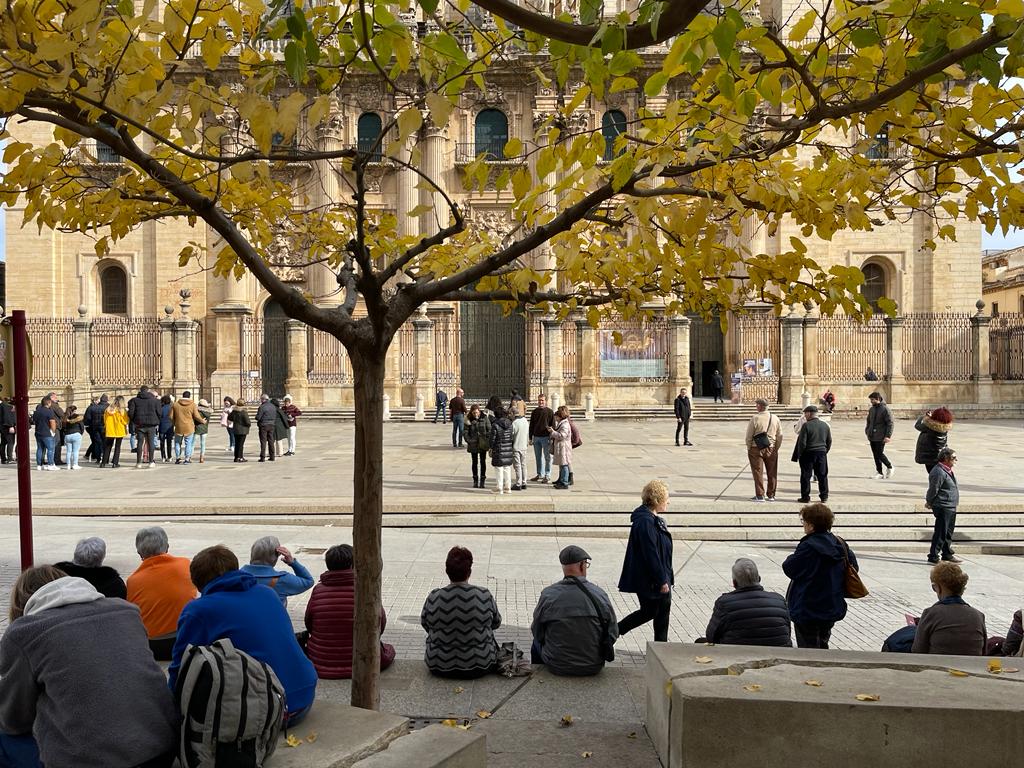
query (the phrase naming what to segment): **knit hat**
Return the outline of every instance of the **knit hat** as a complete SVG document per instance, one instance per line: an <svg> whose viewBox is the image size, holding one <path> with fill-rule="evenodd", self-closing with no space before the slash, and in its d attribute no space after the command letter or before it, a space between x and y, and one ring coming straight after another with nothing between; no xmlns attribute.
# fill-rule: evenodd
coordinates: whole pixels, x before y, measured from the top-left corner
<svg viewBox="0 0 1024 768"><path fill-rule="evenodd" d="M954 419L953 413L947 408L943 406L933 410L931 413L931 419L936 422L944 424L951 424Z"/></svg>

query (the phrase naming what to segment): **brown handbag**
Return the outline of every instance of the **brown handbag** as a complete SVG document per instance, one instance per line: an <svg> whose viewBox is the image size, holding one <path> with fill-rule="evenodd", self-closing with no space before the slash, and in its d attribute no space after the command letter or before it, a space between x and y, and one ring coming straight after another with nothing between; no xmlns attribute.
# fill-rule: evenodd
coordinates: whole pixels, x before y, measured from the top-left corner
<svg viewBox="0 0 1024 768"><path fill-rule="evenodd" d="M849 558L849 546L843 539L836 537L842 544L845 550L844 559L845 566L844 583L844 597L851 599L859 599L867 596L869 592L859 575L859 573L851 564Z"/></svg>

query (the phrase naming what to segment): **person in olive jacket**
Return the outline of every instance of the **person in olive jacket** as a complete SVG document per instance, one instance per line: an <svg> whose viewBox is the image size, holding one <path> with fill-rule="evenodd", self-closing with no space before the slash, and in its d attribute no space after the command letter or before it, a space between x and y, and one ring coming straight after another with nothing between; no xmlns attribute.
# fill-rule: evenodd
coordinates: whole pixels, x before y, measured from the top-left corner
<svg viewBox="0 0 1024 768"><path fill-rule="evenodd" d="M894 423L891 413L882 395L876 391L869 395L870 408L867 415L865 431L872 453L875 465L875 479L890 478L895 473L890 461L884 454L885 447L890 441L893 433ZM885 469L883 474L883 465Z"/></svg>
<svg viewBox="0 0 1024 768"><path fill-rule="evenodd" d="M485 487L486 471L486 458L487 452L490 447L490 437L492 426L490 419L486 414L481 412L479 405L475 404L470 408L468 420L466 426L466 438L467 452L471 454L474 488L481 488Z"/></svg>
<svg viewBox="0 0 1024 768"><path fill-rule="evenodd" d="M954 418L952 413L947 407L941 407L928 412L916 421L915 428L921 433L918 437L915 452L915 463L924 465L929 475L939 461L938 457L941 450L947 446L949 432L951 431Z"/></svg>
<svg viewBox="0 0 1024 768"><path fill-rule="evenodd" d="M662 515L669 506L669 489L661 480L652 480L642 490L642 505L631 514L631 528L618 587L621 592L631 592L637 595L640 608L618 622L618 632L620 636L648 622L653 620L654 640L666 643L671 605L671 590L674 583L674 574L672 562L673 542Z"/></svg>
<svg viewBox="0 0 1024 768"><path fill-rule="evenodd" d="M497 406L494 421L492 425L490 440L491 463L497 470L497 486L496 493L500 495L506 492L511 493L511 485L512 468L514 461L514 439L512 423L506 414L504 407Z"/></svg>

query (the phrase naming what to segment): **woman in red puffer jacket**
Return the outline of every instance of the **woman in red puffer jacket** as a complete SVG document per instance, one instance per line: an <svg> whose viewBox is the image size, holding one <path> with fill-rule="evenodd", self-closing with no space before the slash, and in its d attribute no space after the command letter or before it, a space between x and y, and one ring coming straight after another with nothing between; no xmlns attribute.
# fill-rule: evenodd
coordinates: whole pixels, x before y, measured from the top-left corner
<svg viewBox="0 0 1024 768"><path fill-rule="evenodd" d="M351 679L355 609L355 573L353 569L353 550L349 544L332 546L324 555L328 570L320 575L320 582L313 589L305 614L305 625L309 635L304 649L321 679ZM395 659L395 649L392 645L381 642L381 670L387 669ZM380 622L382 634L386 626L386 617L382 608Z"/></svg>

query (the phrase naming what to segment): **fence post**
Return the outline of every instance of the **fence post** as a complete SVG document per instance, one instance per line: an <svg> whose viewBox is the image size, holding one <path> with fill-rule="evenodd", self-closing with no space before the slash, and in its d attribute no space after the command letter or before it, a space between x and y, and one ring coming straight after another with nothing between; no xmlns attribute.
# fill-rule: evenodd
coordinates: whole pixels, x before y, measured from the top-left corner
<svg viewBox="0 0 1024 768"><path fill-rule="evenodd" d="M668 341L670 386L666 399L671 402L680 390L685 390L687 394L692 396L692 381L690 375L690 318L683 316L673 316L668 318L669 337Z"/></svg>
<svg viewBox="0 0 1024 768"><path fill-rule="evenodd" d="M820 381L818 363L818 354L819 338L818 325L820 318L817 308L804 306L809 310L803 320L803 370L804 388L812 394L812 403L817 401Z"/></svg>
<svg viewBox="0 0 1024 768"><path fill-rule="evenodd" d="M72 386L77 400L83 413L88 403L92 387L91 321L86 317L88 310L84 304L77 309L79 317L72 321L75 341L75 378Z"/></svg>
<svg viewBox="0 0 1024 768"><path fill-rule="evenodd" d="M284 382L286 393L291 395L294 402L308 403L308 330L306 325L300 321L293 319L288 319L285 324L285 330L287 349L287 362L285 382Z"/></svg>
<svg viewBox="0 0 1024 768"><path fill-rule="evenodd" d="M434 322L428 317L425 305L412 321L414 338L415 362L415 373L414 392L418 395L422 395L425 402L433 402L433 395L436 391L435 384L435 360L433 330Z"/></svg>
<svg viewBox="0 0 1024 768"><path fill-rule="evenodd" d="M162 394L175 389L175 357L174 328L175 322L173 318L174 309L173 305L166 305L164 309L165 316L159 320L161 335L161 358L162 362L159 387ZM176 395L180 394L180 391L175 390Z"/></svg>
<svg viewBox="0 0 1024 768"><path fill-rule="evenodd" d="M579 357L577 361L578 382L580 394L597 392L598 376L597 378L598 357L597 330L584 318L579 321L577 326L580 334Z"/></svg>
<svg viewBox="0 0 1024 768"><path fill-rule="evenodd" d="M905 344L905 318L900 316L886 318L886 364L888 373L887 378L889 384L888 401L893 402L899 402L900 390L905 384L905 376L903 370L903 355Z"/></svg>
<svg viewBox="0 0 1024 768"><path fill-rule="evenodd" d="M179 304L181 311L181 318L173 322L173 359L171 363L174 374L173 387L177 393L187 390L192 392L198 400L199 383L196 368L196 340L198 325L189 317L190 302L189 304L190 292L187 288L180 292L181 300Z"/></svg>
<svg viewBox="0 0 1024 768"><path fill-rule="evenodd" d="M549 403L555 402L556 395L561 402L561 389L563 382L562 338L561 321L551 316L546 316L541 319L543 330L544 369L545 373L544 387Z"/></svg>
<svg viewBox="0 0 1024 768"><path fill-rule="evenodd" d="M992 318L984 313L985 302L980 298L976 303L977 313L971 318L972 330L972 350L973 354L972 377L975 387L975 401L979 403L993 403L993 382L991 374L990 345L989 329Z"/></svg>
<svg viewBox="0 0 1024 768"><path fill-rule="evenodd" d="M804 318L794 313L790 306L790 314L780 318L781 334L780 367L780 400L784 405L797 405L800 401L805 388L804 375L805 347Z"/></svg>

